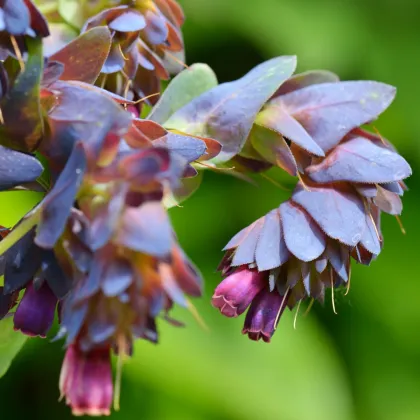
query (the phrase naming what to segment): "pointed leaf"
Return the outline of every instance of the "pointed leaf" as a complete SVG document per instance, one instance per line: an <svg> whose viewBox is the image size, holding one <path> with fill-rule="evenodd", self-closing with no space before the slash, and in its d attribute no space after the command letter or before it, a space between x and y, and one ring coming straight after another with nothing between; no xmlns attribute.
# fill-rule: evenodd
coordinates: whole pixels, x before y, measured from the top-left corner
<svg viewBox="0 0 420 420"><path fill-rule="evenodd" d="M250 264L255 261L255 257L256 249L258 241L263 225L263 218L261 218L253 225L252 229L248 231L245 237L236 249L232 261L232 266L238 266L246 264Z"/></svg>
<svg viewBox="0 0 420 420"><path fill-rule="evenodd" d="M64 70L60 78L62 80L75 80L93 84L96 80L100 73L103 65L108 56L111 45L111 33L107 27L103 26L94 28L82 34L50 57L50 59L64 64Z"/></svg>
<svg viewBox="0 0 420 420"><path fill-rule="evenodd" d="M294 75L283 84L279 89L274 96L275 97L289 93L303 88L311 85L325 83L335 83L339 82L339 77L335 74L329 71L323 70L311 70L306 72Z"/></svg>
<svg viewBox="0 0 420 420"><path fill-rule="evenodd" d="M4 190L26 183L34 181L43 173L43 167L39 161L35 157L9 149L0 146L0 191Z"/></svg>
<svg viewBox="0 0 420 420"><path fill-rule="evenodd" d="M367 214L366 217L366 227L363 233L361 240L361 244L371 253L377 255L381 252L381 243L378 237L378 233L379 227L375 226L373 218Z"/></svg>
<svg viewBox="0 0 420 420"><path fill-rule="evenodd" d="M362 201L356 193L345 187L341 188L337 186L319 186L309 185L310 191L303 188L299 183L293 194L292 199L306 210L318 224L323 231L330 237L350 246L355 246L361 239L365 226L365 209Z"/></svg>
<svg viewBox="0 0 420 420"><path fill-rule="evenodd" d="M289 115L287 111L277 104L269 103L262 112L260 112L256 120L256 123L262 126L275 131L282 135L303 149L317 156L324 156L324 152L321 148L312 138L300 123L290 115Z"/></svg>
<svg viewBox="0 0 420 420"><path fill-rule="evenodd" d="M166 136L156 140L153 143L153 145L166 148L170 151L178 154L185 158L188 163L190 163L198 159L203 156L206 151L206 146L203 141L193 137L176 134L169 132Z"/></svg>
<svg viewBox="0 0 420 420"><path fill-rule="evenodd" d="M61 173L52 189L45 198L41 204L42 208L41 219L35 241L40 247L49 249L53 247L63 232L72 209L75 198L86 171L87 165L86 153L82 144L77 142L64 169Z"/></svg>
<svg viewBox="0 0 420 420"><path fill-rule="evenodd" d="M250 141L255 150L266 160L271 164L279 166L292 176L297 176L297 167L295 159L289 147L281 134L254 123L254 125L250 134Z"/></svg>
<svg viewBox="0 0 420 420"><path fill-rule="evenodd" d="M390 104L394 99L396 91L394 87L382 83L371 81L348 81L350 82L326 83L309 86L274 99L270 104L281 107L301 124L317 144L326 152L332 148L347 134L353 129L376 119Z"/></svg>
<svg viewBox="0 0 420 420"><path fill-rule="evenodd" d="M222 84L199 96L173 114L165 124L166 127L201 136L214 138L222 144L222 150L217 158L217 162L225 162L240 152L249 134L256 117L263 105L275 92L282 83L290 77L296 66L296 58L288 56L275 58L259 65L242 78L236 81Z"/></svg>
<svg viewBox="0 0 420 420"><path fill-rule="evenodd" d="M160 202L148 202L137 208L127 208L124 213L121 221L121 225L117 233L116 242L118 244L136 251L141 252L160 258L165 258L170 254L172 246L172 232L170 223L166 212Z"/></svg>
<svg viewBox="0 0 420 420"><path fill-rule="evenodd" d="M206 64L198 63L191 66L179 74L171 81L159 100L150 113L147 119L163 124L169 119L171 115L200 95L214 87L217 86L217 79L212 69Z"/></svg>
<svg viewBox="0 0 420 420"><path fill-rule="evenodd" d="M40 86L44 63L41 39L37 39L26 37L26 43L28 51L28 58L25 64L25 70L19 75L14 84L7 94L2 100L0 104L0 108L2 111L4 123L0 127L0 143L5 146L17 150L28 152L34 151L37 147L43 132L43 123L40 104Z"/></svg>
<svg viewBox="0 0 420 420"><path fill-rule="evenodd" d="M318 258L324 252L326 244L326 240L325 236L314 221L309 216L306 212L290 201L288 201L280 205L280 212L284 237L287 247L292 254L302 261L308 262Z"/></svg>
<svg viewBox="0 0 420 420"><path fill-rule="evenodd" d="M396 194L385 189L378 185L377 190L377 195L373 199L374 204L380 208L383 211L389 214L394 215L400 215L402 212L402 202L400 197Z"/></svg>
<svg viewBox="0 0 420 420"><path fill-rule="evenodd" d="M259 271L271 270L284 264L288 260L290 255L285 243L281 227L279 211L276 209L268 213L264 218L264 224L259 237L255 254L255 258Z"/></svg>
<svg viewBox="0 0 420 420"><path fill-rule="evenodd" d="M313 181L320 183L327 183L337 181L345 181L365 183L386 183L401 180L411 175L411 168L404 158L389 149L379 146L368 140L361 137L357 137L339 145L319 164L308 167L306 171Z"/></svg>

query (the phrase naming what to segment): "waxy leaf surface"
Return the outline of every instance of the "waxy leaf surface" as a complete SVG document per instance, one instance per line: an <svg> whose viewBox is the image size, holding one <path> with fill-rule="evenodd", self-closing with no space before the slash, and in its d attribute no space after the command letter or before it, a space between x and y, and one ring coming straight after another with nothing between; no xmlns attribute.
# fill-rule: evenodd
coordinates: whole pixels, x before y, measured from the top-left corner
<svg viewBox="0 0 420 420"><path fill-rule="evenodd" d="M371 141L361 137L357 137L339 145L319 164L308 167L306 171L313 181L320 183L325 183L337 181L345 181L365 183L387 183L400 180L406 178L411 175L411 169L407 162L398 154L387 148L377 145Z"/></svg>
<svg viewBox="0 0 420 420"><path fill-rule="evenodd" d="M349 81L336 83L325 83L313 85L307 87L276 98L269 103L268 108L277 107L299 122L315 142L326 152L339 143L341 139L353 129L376 119L390 104L394 98L396 91L394 87L382 83L371 81ZM292 141L296 141L292 137L288 137Z"/></svg>
<svg viewBox="0 0 420 420"><path fill-rule="evenodd" d="M296 58L287 56L273 59L259 65L242 78L236 81L222 84L201 95L173 114L169 120L165 123L165 127L176 129L190 134L214 138L222 144L222 150L216 159L217 162L225 162L240 152L250 132L257 115L266 101L272 96L282 83L290 77L296 66Z"/></svg>
<svg viewBox="0 0 420 420"><path fill-rule="evenodd" d="M149 114L148 119L163 124L169 119L171 115L200 95L209 90L217 86L218 82L215 74L211 68L205 64L198 63L193 65L176 76L169 84L157 103Z"/></svg>
<svg viewBox="0 0 420 420"><path fill-rule="evenodd" d="M361 239L365 226L365 210L361 198L349 189L332 186L317 186L309 185L310 191L303 188L299 183L292 196L292 200L304 208L317 223L322 230L330 237L350 246L355 246Z"/></svg>
<svg viewBox="0 0 420 420"><path fill-rule="evenodd" d="M93 84L96 80L100 73L103 65L108 57L111 45L111 33L107 27L96 27L82 34L50 57L50 59L64 64L64 70L60 77L61 80L73 80Z"/></svg>

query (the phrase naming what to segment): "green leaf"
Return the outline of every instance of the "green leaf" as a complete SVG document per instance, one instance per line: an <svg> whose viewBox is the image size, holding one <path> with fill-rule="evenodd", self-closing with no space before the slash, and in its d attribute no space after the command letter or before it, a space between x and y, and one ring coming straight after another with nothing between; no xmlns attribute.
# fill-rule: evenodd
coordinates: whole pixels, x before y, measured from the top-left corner
<svg viewBox="0 0 420 420"><path fill-rule="evenodd" d="M12 318L8 318L0 321L0 379L6 373L10 366L12 361L23 346L27 339L27 337L21 333L13 330L13 322Z"/></svg>
<svg viewBox="0 0 420 420"><path fill-rule="evenodd" d="M215 74L211 68L205 64L198 63L193 65L176 76L170 83L158 102L154 107L148 117L151 120L163 124L178 110L200 95L217 86L218 82Z"/></svg>
<svg viewBox="0 0 420 420"><path fill-rule="evenodd" d="M3 99L0 106L3 114L4 124L0 126L0 139L2 145L17 150L25 152L31 152L35 150L43 133L43 122L40 103L40 86L43 70L43 52L41 39L27 37L26 41L28 52L28 58L25 64L25 69L17 78L13 86L8 93Z"/></svg>
<svg viewBox="0 0 420 420"><path fill-rule="evenodd" d="M219 141L222 145L222 150L214 162L225 162L240 152L248 136L257 115L263 106L277 90L293 73L296 66L296 57L284 56L275 58L259 65L239 80L222 84L201 95L173 114L169 120L165 123L165 127L194 135L213 138Z"/></svg>

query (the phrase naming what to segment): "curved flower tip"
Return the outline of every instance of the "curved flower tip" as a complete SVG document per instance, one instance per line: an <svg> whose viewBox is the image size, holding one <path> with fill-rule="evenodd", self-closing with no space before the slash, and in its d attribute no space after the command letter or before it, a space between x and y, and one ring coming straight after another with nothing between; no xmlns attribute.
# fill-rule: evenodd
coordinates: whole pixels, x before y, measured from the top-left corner
<svg viewBox="0 0 420 420"><path fill-rule="evenodd" d="M212 305L220 310L222 314L228 317L236 317L243 313L251 303L254 298L263 288L267 284L265 280L266 276L258 271L250 269L246 266L242 266L227 277L218 285L212 298Z"/></svg>
<svg viewBox="0 0 420 420"><path fill-rule="evenodd" d="M66 403L71 407L73 415L79 416L84 415L96 416L109 415L112 402L113 392L112 377L110 357L110 349L106 348L96 349L86 353L82 352L76 343L67 349L60 376L60 381L59 385L61 397L66 397Z"/></svg>
<svg viewBox="0 0 420 420"><path fill-rule="evenodd" d="M19 330L23 333L29 336L38 336L45 338L52 325L57 304L57 299L45 281L40 288L36 289L31 281L27 287L24 295L18 307L14 316L14 329Z"/></svg>
<svg viewBox="0 0 420 420"><path fill-rule="evenodd" d="M287 298L279 294L277 290L270 292L267 287L259 292L259 293L253 301L247 313L242 334L248 334L249 339L256 341L262 339L264 342L269 343L275 331L277 323L286 306Z"/></svg>

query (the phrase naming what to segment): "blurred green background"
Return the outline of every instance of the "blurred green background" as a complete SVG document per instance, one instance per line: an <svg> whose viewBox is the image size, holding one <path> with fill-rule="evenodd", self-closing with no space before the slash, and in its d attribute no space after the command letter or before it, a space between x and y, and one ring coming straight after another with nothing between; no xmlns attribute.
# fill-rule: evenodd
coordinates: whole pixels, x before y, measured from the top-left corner
<svg viewBox="0 0 420 420"><path fill-rule="evenodd" d="M412 165L414 176L408 180L409 191L404 199L403 222L408 234L403 237L395 219L388 215L383 218L385 248L377 261L367 268L354 265L351 289L347 297L342 291L336 294L337 316L332 313L330 300L322 307L316 304L308 316L298 318L297 329L293 329L293 313L285 313L270 345L250 341L240 333L244 319L226 319L210 306L210 298L219 278L215 269L222 255L220 250L232 235L285 200L289 195L261 178L257 187L220 175L206 172L202 188L180 208L171 209L171 215L182 245L204 274L206 281L205 297L195 304L209 327L209 332L202 330L188 312L176 309L175 316L187 323L187 328L179 329L160 323L161 340L158 346L143 342L137 345L134 358L125 365L122 390L122 410L112 418L128 420L216 419L323 420L419 420L420 416L420 288L418 253L420 195L415 191L420 182L418 169L420 165L419 71L420 59L420 3L412 0L194 0L181 0L188 18L184 28L188 63L206 62L215 69L221 82L239 77L261 61L277 55L297 54L300 71L316 68L326 68L339 74L342 79L374 79L398 86L397 100L376 124L382 134L391 140ZM69 408L58 402L58 379L62 357L62 342L50 343L46 340L30 340L0 383L1 418L44 420L70 418ZM1 194L0 220L16 215L12 195ZM284 177L281 181L292 189L294 180Z"/></svg>

